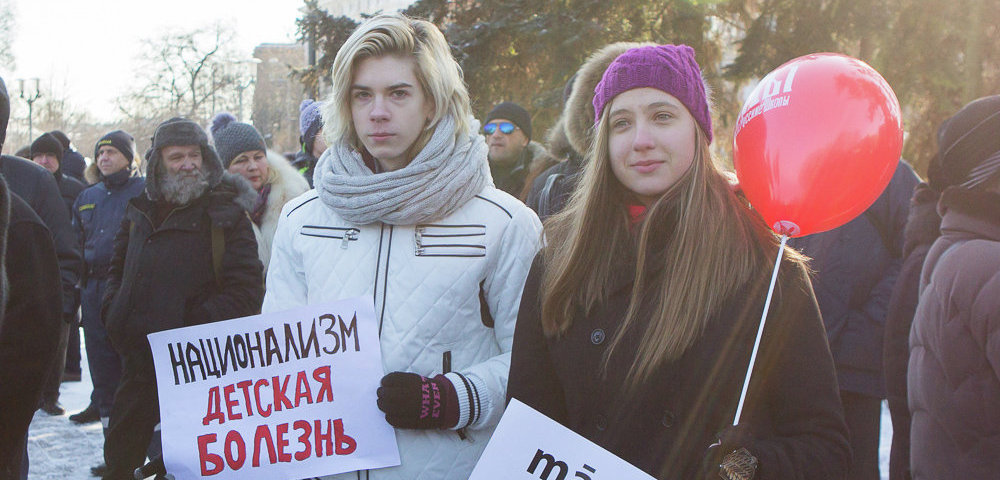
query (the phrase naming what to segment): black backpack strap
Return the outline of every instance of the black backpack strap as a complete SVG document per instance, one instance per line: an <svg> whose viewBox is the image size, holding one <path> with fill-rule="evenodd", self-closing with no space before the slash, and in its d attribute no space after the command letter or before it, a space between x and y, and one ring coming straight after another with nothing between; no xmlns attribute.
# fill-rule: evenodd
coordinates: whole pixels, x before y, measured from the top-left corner
<svg viewBox="0 0 1000 480"><path fill-rule="evenodd" d="M537 212L540 217L544 218L554 213L550 211L553 202L551 197L553 194L553 186L557 180L563 174L553 173L546 180L544 186L541 191L538 202L538 208Z"/></svg>

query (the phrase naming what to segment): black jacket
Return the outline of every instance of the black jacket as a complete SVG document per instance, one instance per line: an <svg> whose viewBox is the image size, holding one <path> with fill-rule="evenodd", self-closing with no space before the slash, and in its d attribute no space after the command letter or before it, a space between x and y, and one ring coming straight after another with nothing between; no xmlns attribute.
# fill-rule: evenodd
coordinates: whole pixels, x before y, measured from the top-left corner
<svg viewBox="0 0 1000 480"><path fill-rule="evenodd" d="M903 263L888 306L883 354L887 399L892 421L893 433L890 455L889 480L907 480L911 478L909 462L910 424L911 418L907 403L907 366L909 358L909 340L911 327L918 300L920 277L924 261L932 244L940 235L941 218L937 211L939 194L930 188L928 184L922 183L914 190L904 234Z"/></svg>
<svg viewBox="0 0 1000 480"><path fill-rule="evenodd" d="M309 153L305 151L300 151L295 155L295 159L291 163L296 170L305 177L310 187L313 188L313 177L316 164L318 160Z"/></svg>
<svg viewBox="0 0 1000 480"><path fill-rule="evenodd" d="M7 252L5 260L9 291L3 326L0 330L0 480L20 479L19 469L24 449L24 437L40 400L43 383L49 366L56 356L59 337L61 292L51 286L58 283L60 274L54 245L49 230L28 204L11 192L11 208Z"/></svg>
<svg viewBox="0 0 1000 480"><path fill-rule="evenodd" d="M109 282L104 301L105 313L102 317L113 345L125 358L138 354L151 371L152 365L146 335L153 332L258 314L263 297L262 266L257 254L257 246L249 217L233 200L238 193L230 183L222 183L188 205L173 209L157 227L152 224L157 205L143 194L130 200L119 232L115 239L114 253L111 261ZM224 233L225 247L222 253L220 277L216 279L213 263L211 227L214 223Z"/></svg>
<svg viewBox="0 0 1000 480"><path fill-rule="evenodd" d="M883 338L889 301L902 264L903 235L913 189L920 182L911 168L900 159L888 185L875 202L861 215L833 230L790 239L789 244L811 258L810 267L814 272L812 280L842 390L878 398L885 398L884 375L882 369Z"/></svg>
<svg viewBox="0 0 1000 480"><path fill-rule="evenodd" d="M609 299L588 313L579 312L568 332L558 338L546 338L541 330L539 292L542 267L537 259L525 284L513 346L508 393L648 473L662 479L704 479L700 469L708 447L733 419L765 298L768 278L735 295L711 321L703 335L679 360L660 367L631 400L623 394L625 377L636 350L626 347L610 359L605 379L600 364L628 305L634 274L634 261L625 260L611 282ZM759 480L842 478L851 458L833 364L813 293L802 266L785 261L740 424L748 427L755 439L746 446L760 461ZM637 345L642 332L628 333L624 345Z"/></svg>
<svg viewBox="0 0 1000 480"><path fill-rule="evenodd" d="M59 263L62 291L62 312L65 318L75 313L78 303L77 286L82 271L83 261L77 235L71 224L70 216L52 174L40 166L21 158L7 155L3 155L0 159L0 171L7 180L10 190L22 198L41 219L48 228L54 241Z"/></svg>
<svg viewBox="0 0 1000 480"><path fill-rule="evenodd" d="M73 204L79 195L86 187L83 183L76 179L60 172L55 175L55 179L64 203L65 203L71 219L73 214Z"/></svg>
<svg viewBox="0 0 1000 480"><path fill-rule="evenodd" d="M528 206L534 210L539 217L543 221L550 216L560 212L566 205L582 173L583 165L583 159L575 153L567 157L567 159L551 166L534 179L531 189L525 201Z"/></svg>
<svg viewBox="0 0 1000 480"><path fill-rule="evenodd" d="M80 182L86 187L86 183L84 173L87 165L83 155L74 150L66 150L60 163L60 170L63 174Z"/></svg>

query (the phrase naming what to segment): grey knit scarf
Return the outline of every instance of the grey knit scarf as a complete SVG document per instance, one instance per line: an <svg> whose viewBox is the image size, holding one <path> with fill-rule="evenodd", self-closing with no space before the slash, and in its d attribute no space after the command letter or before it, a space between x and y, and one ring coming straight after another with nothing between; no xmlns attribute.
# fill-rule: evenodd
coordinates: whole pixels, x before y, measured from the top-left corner
<svg viewBox="0 0 1000 480"><path fill-rule="evenodd" d="M410 225L440 219L455 211L488 185L493 186L487 159L488 148L483 137L478 134L478 122L470 118L470 133L456 141L455 122L449 115L438 123L427 144L406 167L395 171L375 174L365 164L361 154L348 144L338 143L327 149L317 163L314 175L314 184L321 201L346 220L363 226L377 221L395 225Z"/></svg>

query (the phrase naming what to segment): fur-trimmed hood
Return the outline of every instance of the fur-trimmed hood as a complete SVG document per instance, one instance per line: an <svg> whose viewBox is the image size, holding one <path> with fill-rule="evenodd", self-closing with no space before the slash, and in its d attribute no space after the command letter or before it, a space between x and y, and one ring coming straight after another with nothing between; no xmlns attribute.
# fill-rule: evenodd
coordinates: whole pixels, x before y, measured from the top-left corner
<svg viewBox="0 0 1000 480"><path fill-rule="evenodd" d="M235 192L233 202L248 213L253 210L258 194L252 187L248 180L240 175L227 172L223 172L220 179L219 185L228 187Z"/></svg>
<svg viewBox="0 0 1000 480"><path fill-rule="evenodd" d="M546 148L538 142L530 141L526 147L527 157L527 162L526 166L529 172L541 171L549 166L553 163L553 159Z"/></svg>
<svg viewBox="0 0 1000 480"><path fill-rule="evenodd" d="M563 116L560 116L557 121L546 133L545 143L550 155L557 159L565 159L577 155L568 138L565 127L565 120Z"/></svg>
<svg viewBox="0 0 1000 480"><path fill-rule="evenodd" d="M271 187L267 202L266 209L262 217L259 227L255 225L257 235L259 255L266 273L269 265L271 247L282 208L287 202L310 189L307 179L293 167L284 156L268 149L267 158L269 171L268 180Z"/></svg>
<svg viewBox="0 0 1000 480"><path fill-rule="evenodd" d="M202 169L207 175L210 190L221 182L224 171L221 160L215 150L209 143L207 133L196 123L180 117L175 117L160 124L155 131L151 148L146 153L146 194L150 200L157 201L162 199L160 165L162 161L161 156L162 147L184 145L199 145L202 155Z"/></svg>
<svg viewBox="0 0 1000 480"><path fill-rule="evenodd" d="M84 179L87 186L93 185L104 180L104 177L100 171L96 161L88 164L83 173ZM130 172L130 176L141 176L141 170L133 163L126 167Z"/></svg>
<svg viewBox="0 0 1000 480"><path fill-rule="evenodd" d="M578 70L570 93L559 119L546 136L550 153L557 158L564 159L571 150L583 157L585 156L593 139L595 115L592 103L595 89L607 68L615 58L631 48L656 44L650 43L626 42L617 42L606 46L591 55Z"/></svg>

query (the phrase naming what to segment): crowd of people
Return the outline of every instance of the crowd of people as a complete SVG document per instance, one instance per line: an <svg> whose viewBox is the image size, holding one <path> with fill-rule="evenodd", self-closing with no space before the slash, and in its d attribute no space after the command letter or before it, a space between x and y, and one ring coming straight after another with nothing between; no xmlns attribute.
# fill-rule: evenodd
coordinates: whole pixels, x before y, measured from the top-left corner
<svg viewBox="0 0 1000 480"><path fill-rule="evenodd" d="M80 324L93 385L89 407L68 417L75 423L103 422L104 459L92 459L94 476L122 480L159 454L157 389L147 334L344 298L372 298L386 373L373 400L395 430L401 465L363 473L366 479L467 479L511 398L516 398L658 479L877 479L881 401L888 397L894 431L889 477L895 479L988 478L1000 471L997 408L1000 390L1000 95L974 100L942 124L927 183L901 158L886 190L865 213L835 230L793 239L786 250L711 152L713 137L712 102L692 47L618 42L593 53L565 86L562 115L540 142L525 107L501 101L477 122L462 74L441 31L433 23L385 13L361 23L336 54L329 97L300 104L300 151L290 157L271 151L257 128L221 111L207 127L179 116L160 123L144 156L128 132L112 130L97 141L90 166L61 131L42 134L19 156L3 155L0 165L0 217L4 304L0 318L0 480L28 478L27 430L35 410L60 416L59 384L80 379ZM775 263L780 272L745 405L739 399ZM8 95L0 79L0 148L10 112ZM362 478L362 471L323 478Z"/></svg>

